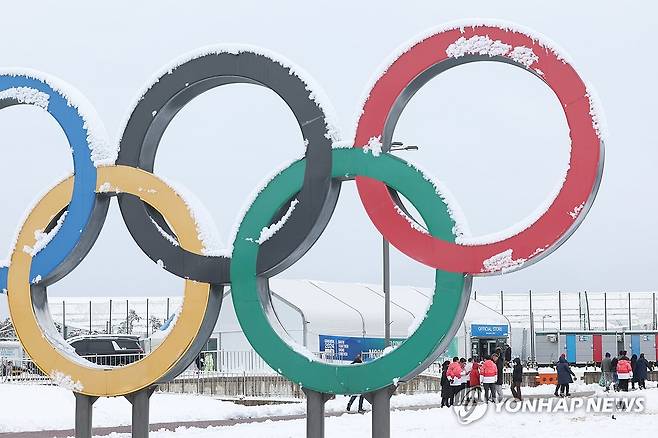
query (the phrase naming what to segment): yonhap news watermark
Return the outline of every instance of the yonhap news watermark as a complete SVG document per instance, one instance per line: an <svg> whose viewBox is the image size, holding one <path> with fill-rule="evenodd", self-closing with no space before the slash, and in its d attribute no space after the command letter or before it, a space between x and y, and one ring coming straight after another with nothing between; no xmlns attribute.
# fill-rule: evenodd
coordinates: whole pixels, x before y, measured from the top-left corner
<svg viewBox="0 0 658 438"><path fill-rule="evenodd" d="M646 406L646 399L640 396L635 397L607 396L600 397L572 398L558 398L536 397L519 400L510 398L498 403L475 402L466 398L461 403L453 405L453 410L459 423L466 425L474 422L482 418L489 412L496 414L505 413L548 414L571 413L593 413L604 414L627 413L644 413Z"/></svg>

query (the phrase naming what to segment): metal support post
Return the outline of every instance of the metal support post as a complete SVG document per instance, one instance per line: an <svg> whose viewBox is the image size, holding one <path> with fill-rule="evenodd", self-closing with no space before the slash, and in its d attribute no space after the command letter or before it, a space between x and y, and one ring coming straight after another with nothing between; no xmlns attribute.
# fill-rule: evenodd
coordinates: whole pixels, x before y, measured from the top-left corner
<svg viewBox="0 0 658 438"><path fill-rule="evenodd" d="M150 397L156 389L156 386L151 386L131 394L126 395L125 397L132 405L132 438L148 438L149 434L149 421Z"/></svg>
<svg viewBox="0 0 658 438"><path fill-rule="evenodd" d="M390 249L389 242L383 237L383 290L385 301L385 347L391 346L390 326L391 322L390 305L391 300L390 295Z"/></svg>
<svg viewBox="0 0 658 438"><path fill-rule="evenodd" d="M608 331L607 307L607 294L608 293L604 292L604 330Z"/></svg>
<svg viewBox="0 0 658 438"><path fill-rule="evenodd" d="M536 359L535 350L535 338L536 336L534 322L534 317L532 301L532 292L533 291L529 290L529 312L530 320L531 340L530 344L531 348L531 356L533 363Z"/></svg>
<svg viewBox="0 0 658 438"><path fill-rule="evenodd" d="M325 402L335 397L333 396L335 395L322 393L304 388L302 389L306 396L307 404L306 434L307 438L324 438L325 427L325 423L324 419L325 415Z"/></svg>
<svg viewBox="0 0 658 438"><path fill-rule="evenodd" d="M62 301L62 336L65 340L67 337L66 318L66 306L65 301Z"/></svg>
<svg viewBox="0 0 658 438"><path fill-rule="evenodd" d="M562 330L562 306L561 291L558 291L558 313L559 319L558 330Z"/></svg>
<svg viewBox="0 0 658 438"><path fill-rule="evenodd" d="M628 292L628 330L632 330L631 307L631 294L632 293Z"/></svg>
<svg viewBox="0 0 658 438"><path fill-rule="evenodd" d="M75 400L76 398L75 417L75 438L92 438L92 416L93 404L98 398L74 392Z"/></svg>
<svg viewBox="0 0 658 438"><path fill-rule="evenodd" d="M397 385L392 385L364 395L366 399L372 406L372 423L371 427L372 429L371 436L374 438L390 438L390 399L397 389Z"/></svg>
<svg viewBox="0 0 658 438"><path fill-rule="evenodd" d="M651 319L653 322L653 329L656 330L656 293L654 292L651 296Z"/></svg>
<svg viewBox="0 0 658 438"><path fill-rule="evenodd" d="M146 336L148 337L150 336L150 332L149 313L149 300L147 297L146 302Z"/></svg>

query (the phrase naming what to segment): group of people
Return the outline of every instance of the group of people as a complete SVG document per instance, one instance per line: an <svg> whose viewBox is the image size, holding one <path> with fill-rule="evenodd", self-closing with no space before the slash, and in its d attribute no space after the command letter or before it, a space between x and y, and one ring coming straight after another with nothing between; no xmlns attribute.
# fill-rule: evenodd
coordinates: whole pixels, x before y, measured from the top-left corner
<svg viewBox="0 0 658 438"><path fill-rule="evenodd" d="M480 400L483 389L486 402L502 401L503 395L502 389L503 379L503 370L506 361L501 349L497 348L494 354L487 356L481 361L477 357L468 359L456 357L451 362L446 360L442 365L441 388L442 398L441 407L448 407L463 401L476 403ZM513 362L512 385L512 393L514 398L522 400L521 385L523 377L523 367L519 358L515 358Z"/></svg>
<svg viewBox="0 0 658 438"><path fill-rule="evenodd" d="M602 360L601 367L602 374L600 384L606 388L605 390L609 391L612 384L614 391L622 391L627 392L629 388L629 383L632 385L630 389L635 389L636 383L639 389L646 389L646 380L651 367L643 352L639 357L635 354L629 359L627 355L627 351L622 350L617 357L612 358L610 353L606 351L605 358Z"/></svg>
<svg viewBox="0 0 658 438"><path fill-rule="evenodd" d="M445 360L442 365L441 386L441 407L448 407L465 402L475 404L481 400L481 393L484 392L484 401L489 402L503 401L503 368L510 362L511 350L503 351L499 348L490 356L485 356L482 361L478 357L466 359L455 356L451 361ZM639 389L646 389L646 380L651 367L643 352L639 357L635 354L629 359L626 351L620 351L618 357L612 358L610 353L606 353L601 365L601 385L609 391L611 384L615 391L628 391L630 382L634 390L637 383ZM563 352L555 365L557 376L557 383L554 394L557 397L570 397L570 385L575 376ZM523 380L523 365L517 356L511 363L512 367L511 392L516 400L522 401L521 387ZM352 405L359 397L358 412L363 412L363 396L354 395L350 398L347 408L349 412ZM359 355L352 363L362 363L361 355Z"/></svg>

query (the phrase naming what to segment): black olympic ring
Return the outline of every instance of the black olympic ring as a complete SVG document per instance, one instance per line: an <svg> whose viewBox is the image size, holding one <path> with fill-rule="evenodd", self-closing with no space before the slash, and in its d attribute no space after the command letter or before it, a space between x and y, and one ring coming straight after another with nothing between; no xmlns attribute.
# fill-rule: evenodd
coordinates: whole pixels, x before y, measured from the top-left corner
<svg viewBox="0 0 658 438"><path fill-rule="evenodd" d="M338 199L341 183L331 179L331 156L332 140L324 111L313 99L309 85L280 62L258 53L246 51L237 53L213 53L188 61L165 73L146 91L134 109L122 135L117 165L135 166L152 173L159 143L166 128L179 111L193 99L206 91L226 84L245 83L267 87L279 95L293 112L305 140L307 164L302 191L297 196L299 203L284 227L263 245L258 262L258 272L269 277L281 272L301 258L320 236L329 221ZM164 231L175 237L162 216L134 195L120 194L118 198L123 218L132 236L141 248L153 261L162 260L166 270L178 276L212 284L226 284L230 282L230 258L222 256L206 256L193 253L173 244L156 228L154 221ZM276 218L275 222L289 209L286 205Z"/></svg>

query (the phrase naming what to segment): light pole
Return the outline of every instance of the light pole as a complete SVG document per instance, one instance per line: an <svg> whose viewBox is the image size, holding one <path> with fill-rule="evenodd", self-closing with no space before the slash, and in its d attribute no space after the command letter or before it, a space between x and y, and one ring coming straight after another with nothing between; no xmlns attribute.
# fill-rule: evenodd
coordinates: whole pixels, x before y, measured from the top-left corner
<svg viewBox="0 0 658 438"><path fill-rule="evenodd" d="M542 331L545 331L545 318L552 318L552 315L548 314L546 314L542 316Z"/></svg>
<svg viewBox="0 0 658 438"><path fill-rule="evenodd" d="M385 319L384 346L387 347L391 345L390 326L391 322L390 307L390 245L384 236L382 236L383 262L383 291L385 299ZM388 152L404 151L409 150L418 150L418 146L412 145L404 146L403 142L392 142Z"/></svg>

